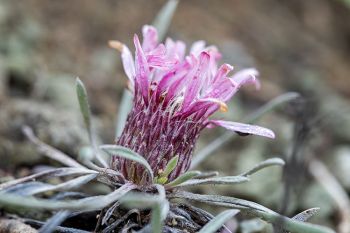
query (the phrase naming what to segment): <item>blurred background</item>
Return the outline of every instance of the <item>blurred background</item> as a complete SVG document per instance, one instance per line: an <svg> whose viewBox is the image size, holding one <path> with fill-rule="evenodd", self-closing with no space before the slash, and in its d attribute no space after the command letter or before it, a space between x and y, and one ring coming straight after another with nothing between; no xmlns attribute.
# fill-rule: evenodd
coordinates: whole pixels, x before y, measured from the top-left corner
<svg viewBox="0 0 350 233"><path fill-rule="evenodd" d="M350 2L346 0L318 0L302 1L272 0L256 1L222 0L217 1L201 0L184 1L180 2L167 35L173 38L183 40L189 45L196 40L204 40L217 46L223 55L223 61L234 65L237 70L248 67L256 67L260 72L261 90L257 91L252 87L244 87L229 104L229 111L221 116L226 119L239 121L265 103L281 94L292 91L299 92L303 97L265 115L257 123L275 131L277 138L273 140L256 137L237 137L227 143L199 166L203 170L218 170L221 174L234 175L244 171L266 158L277 156L288 161L285 169L274 167L252 175L252 182L232 187L210 187L199 191L205 193L220 193L255 201L290 216L308 208L317 207L321 209L312 222L329 226L342 232L350 232L350 209L348 195L350 191L350 82L349 78L350 56ZM140 34L142 25L151 23L154 17L165 1L159 0L115 1L109 0L91 1L75 0L47 1L39 0L13 1L1 0L0 8L0 181L27 175L43 164L57 165L40 155L21 133L21 126L30 125L42 140L75 157L80 147L88 143L75 95L75 79L78 75L87 87L97 130L103 143L114 143L115 121L126 80L118 52L108 47L108 40L115 39L122 41L133 49L132 38L134 33ZM204 131L200 140L197 151L224 133L220 129Z"/></svg>

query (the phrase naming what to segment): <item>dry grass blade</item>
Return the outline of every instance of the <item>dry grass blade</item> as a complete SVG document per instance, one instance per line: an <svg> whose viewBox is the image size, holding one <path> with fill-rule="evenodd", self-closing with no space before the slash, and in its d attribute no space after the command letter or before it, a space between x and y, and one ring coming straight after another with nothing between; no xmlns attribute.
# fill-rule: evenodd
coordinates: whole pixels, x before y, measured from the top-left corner
<svg viewBox="0 0 350 233"><path fill-rule="evenodd" d="M74 167L85 168L85 167L73 159L69 156L45 143L40 140L34 135L33 131L30 127L26 126L25 125L22 129L23 132L30 141L37 146L38 150L46 156L65 165L70 167Z"/></svg>

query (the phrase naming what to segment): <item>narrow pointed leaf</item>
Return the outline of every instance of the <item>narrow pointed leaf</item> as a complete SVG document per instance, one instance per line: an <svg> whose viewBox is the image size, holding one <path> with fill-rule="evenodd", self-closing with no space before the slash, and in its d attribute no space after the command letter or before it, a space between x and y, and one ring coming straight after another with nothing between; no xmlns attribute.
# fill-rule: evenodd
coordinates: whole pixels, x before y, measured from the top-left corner
<svg viewBox="0 0 350 233"><path fill-rule="evenodd" d="M207 195L197 194L189 192L183 191L178 191L168 195L168 197L173 197L187 199L192 201L196 201L214 205L242 210L242 212L249 210L253 210L271 213L275 213L275 212L259 204L249 201L237 198L218 195Z"/></svg>
<svg viewBox="0 0 350 233"><path fill-rule="evenodd" d="M140 155L133 151L128 148L122 146L112 145L103 145L99 147L101 148L100 149L112 156L117 156L125 158L136 162L144 166L147 170L148 171L152 181L153 179L153 172L148 162Z"/></svg>
<svg viewBox="0 0 350 233"><path fill-rule="evenodd" d="M181 175L174 180L170 182L167 184L165 185L169 187L174 187L183 183L187 181L200 174L202 173L198 171L189 171Z"/></svg>
<svg viewBox="0 0 350 233"><path fill-rule="evenodd" d="M118 110L116 126L116 137L120 137L124 128L127 118L128 115L131 110L132 106L133 95L128 90L124 90L122 98L120 105L120 107Z"/></svg>
<svg viewBox="0 0 350 233"><path fill-rule="evenodd" d="M287 231L289 231L295 233L336 233L333 230L326 227L320 226L313 224L307 223L293 219L282 216L282 215L263 212L258 212L257 211L256 216L260 217L264 220L271 223L276 225Z"/></svg>
<svg viewBox="0 0 350 233"><path fill-rule="evenodd" d="M32 190L28 195L33 195L50 191L58 191L58 190L62 191L76 189L85 184L89 182L97 177L97 174L91 174L87 175L81 176L80 177L67 181L57 185L53 185L40 188L36 190Z"/></svg>
<svg viewBox="0 0 350 233"><path fill-rule="evenodd" d="M76 90L80 108L83 118L85 126L88 132L91 143L92 142L93 132L92 134L91 118L90 105L89 107L87 92L85 87L82 81L78 78L76 80Z"/></svg>
<svg viewBox="0 0 350 233"><path fill-rule="evenodd" d="M108 167L108 165L104 159L101 156L97 148L96 136L93 130L91 119L91 115L89 103L86 89L82 81L78 78L76 80L76 90L81 112L84 120L85 126L87 130L90 142L94 150L94 154L96 158L104 167Z"/></svg>
<svg viewBox="0 0 350 233"><path fill-rule="evenodd" d="M179 157L178 155L174 157L169 161L161 175L165 177L169 177L168 176L175 168L177 164Z"/></svg>
<svg viewBox="0 0 350 233"><path fill-rule="evenodd" d="M96 210L104 208L112 203L116 202L118 200L131 190L136 187L132 184L127 183L118 189L106 195L94 196L80 199L76 200L62 201L55 201L39 198L29 197L25 197L17 195L2 193L0 193L0 207L5 206L11 206L24 208L44 210L77 210L81 211L86 210Z"/></svg>
<svg viewBox="0 0 350 233"><path fill-rule="evenodd" d="M52 169L38 173L21 178L4 183L0 184L0 190L3 190L16 185L26 182L34 180L47 178L74 175L82 174L80 175L87 174L97 174L98 172L96 171L84 168L58 168L56 169Z"/></svg>
<svg viewBox="0 0 350 233"><path fill-rule="evenodd" d="M169 26L171 22L173 15L174 14L178 4L178 0L168 0L168 1L162 8L157 15L153 23L153 25L157 28L159 37L159 39L161 42L164 38L167 32Z"/></svg>
<svg viewBox="0 0 350 233"><path fill-rule="evenodd" d="M69 215L70 213L71 212L63 210L65 211L60 211L58 212L54 215L40 228L38 232L41 233L45 233L54 232L54 231L58 225L59 226Z"/></svg>
<svg viewBox="0 0 350 233"><path fill-rule="evenodd" d="M299 221L305 222L307 221L313 216L321 209L319 208L312 208L308 209L294 216L292 219Z"/></svg>
<svg viewBox="0 0 350 233"><path fill-rule="evenodd" d="M200 185L227 185L238 184L243 183L249 181L249 178L242 176L228 176L224 177L217 177L202 179L191 179L176 186L178 187L193 186Z"/></svg>
<svg viewBox="0 0 350 233"><path fill-rule="evenodd" d="M282 159L278 158L270 158L256 165L251 169L244 173L240 175L243 176L249 176L267 167L274 166L284 166L285 164L285 163Z"/></svg>
<svg viewBox="0 0 350 233"><path fill-rule="evenodd" d="M205 225L198 233L214 233L222 227L225 223L226 222L239 212L239 210L226 210L218 215Z"/></svg>

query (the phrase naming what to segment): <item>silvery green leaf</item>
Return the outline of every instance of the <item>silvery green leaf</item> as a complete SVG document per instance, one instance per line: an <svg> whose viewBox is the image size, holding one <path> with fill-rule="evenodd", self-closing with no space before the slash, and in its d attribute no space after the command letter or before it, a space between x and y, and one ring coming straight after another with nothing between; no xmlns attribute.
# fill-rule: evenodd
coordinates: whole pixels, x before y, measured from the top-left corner
<svg viewBox="0 0 350 233"><path fill-rule="evenodd" d="M243 211L255 210L264 212L275 213L275 212L259 204L249 201L237 198L218 195L207 195L197 194L189 192L179 190L179 191L169 194L168 197L182 198L185 199L216 205L224 207L239 209Z"/></svg>
<svg viewBox="0 0 350 233"><path fill-rule="evenodd" d="M152 209L151 223L152 231L154 233L161 233L162 231L163 223L168 213L169 209L169 203L167 200L163 200L163 201L155 205Z"/></svg>
<svg viewBox="0 0 350 233"><path fill-rule="evenodd" d="M52 169L48 170L38 173L21 178L14 180L6 182L7 183L0 184L0 190L2 190L18 184L34 180L48 178L53 177L57 177L82 174L80 175L87 174L97 174L98 172L96 171L84 168L58 168L56 169Z"/></svg>
<svg viewBox="0 0 350 233"><path fill-rule="evenodd" d="M157 233L162 233L163 221L165 220L169 210L169 203L166 199L164 186L159 185L155 185L158 191L158 195L153 195L144 193L134 192L127 195L120 199L120 203L129 208L147 209L151 208L152 210L151 222L152 232Z"/></svg>
<svg viewBox="0 0 350 233"><path fill-rule="evenodd" d="M159 203L159 197L158 195L154 195L143 193L134 192L130 192L129 194L120 199L120 203L130 209L132 208L136 208L143 209L151 208L157 204Z"/></svg>
<svg viewBox="0 0 350 233"><path fill-rule="evenodd" d="M51 188L53 185L35 181L31 182L29 182L17 184L18 185L11 186L1 192L6 193L10 193L15 195L28 196L32 195L32 192L35 191L47 188Z"/></svg>
<svg viewBox="0 0 350 233"><path fill-rule="evenodd" d="M153 172L148 162L140 155L133 151L128 148L122 146L114 145L103 145L99 147L101 148L100 149L112 156L117 156L125 158L136 162L144 166L147 170L148 171L152 181L154 177L153 174Z"/></svg>
<svg viewBox="0 0 350 233"><path fill-rule="evenodd" d="M178 0L168 0L168 1L159 12L156 17L153 23L153 25L157 28L158 32L159 41L161 41L163 40L165 36L169 26L171 22L171 20L176 9L178 4Z"/></svg>
<svg viewBox="0 0 350 233"><path fill-rule="evenodd" d="M312 224L299 221L280 215L276 213L258 212L255 213L256 216L261 218L266 221L271 223L287 231L295 233L336 233L332 229L325 227Z"/></svg>
<svg viewBox="0 0 350 233"><path fill-rule="evenodd" d="M204 226L198 233L214 233L222 227L225 223L226 222L239 212L239 210L226 210L215 217Z"/></svg>
<svg viewBox="0 0 350 233"><path fill-rule="evenodd" d="M240 209L242 213L255 217L259 217L268 222L276 225L280 227L285 230L295 233L335 233L334 231L326 227L314 225L315 224L306 223L282 216L271 210L261 205L249 201L236 198L216 195L206 195L196 194L188 192L182 191L178 191L168 195L169 199L173 197L186 199L224 207Z"/></svg>
<svg viewBox="0 0 350 233"><path fill-rule="evenodd" d="M71 213L68 211L64 210L58 212L54 215L39 229L38 233L50 233L55 231L56 227L60 225L69 215Z"/></svg>
<svg viewBox="0 0 350 233"><path fill-rule="evenodd" d="M132 106L133 95L128 90L124 90L122 98L118 112L117 116L118 114L116 125L116 137L120 137L124 128L127 118L128 115L131 110Z"/></svg>
<svg viewBox="0 0 350 233"><path fill-rule="evenodd" d="M176 186L178 187L193 186L202 185L227 185L238 184L243 183L249 181L249 178L242 176L227 176L223 177L215 177L203 179L191 179Z"/></svg>
<svg viewBox="0 0 350 233"><path fill-rule="evenodd" d="M194 177L195 177L200 174L202 173L198 171L189 171L187 172L186 172L167 184L165 185L168 187L174 187L183 183L193 178Z"/></svg>
<svg viewBox="0 0 350 233"><path fill-rule="evenodd" d="M251 169L244 173L240 175L243 176L249 176L267 167L274 166L284 166L285 164L285 163L282 159L278 158L270 158L256 165Z"/></svg>
<svg viewBox="0 0 350 233"><path fill-rule="evenodd" d="M92 131L91 118L90 106L89 105L87 93L86 89L82 81L78 78L76 80L76 90L80 108L83 118L86 129L87 129L90 140L90 142L93 142L94 139L93 138L94 136Z"/></svg>
<svg viewBox="0 0 350 233"><path fill-rule="evenodd" d="M261 219L257 218L253 219L247 220L241 222L240 224L240 228L242 233L251 233L266 232L264 231L263 231L266 226L267 223L262 221Z"/></svg>
<svg viewBox="0 0 350 233"><path fill-rule="evenodd" d="M78 78L76 80L76 90L79 104L80 108L88 134L90 142L94 150L94 154L96 158L104 167L108 167L108 165L105 160L101 157L97 148L96 136L93 130L91 119L91 115L89 103L86 89L82 81Z"/></svg>
<svg viewBox="0 0 350 233"><path fill-rule="evenodd" d="M301 96L297 93L293 92L289 92L281 95L271 100L256 111L244 118L242 122L250 124L255 122L261 117L267 113L279 107L284 104L296 99ZM200 151L194 157L192 161L191 168L193 168L197 166L219 148L236 136L229 131L221 136L216 139Z"/></svg>
<svg viewBox="0 0 350 233"><path fill-rule="evenodd" d="M218 176L219 174L220 173L216 171L213 171L209 172L203 172L196 176L194 177L197 179L204 179Z"/></svg>
<svg viewBox="0 0 350 233"><path fill-rule="evenodd" d="M87 210L96 210L101 209L117 201L127 193L136 187L135 185L128 183L118 189L106 195L95 196L84 198L78 200L60 201L54 201L40 198L30 197L25 197L17 195L2 193L0 193L0 206L13 206L18 207L45 210L81 210L79 211Z"/></svg>
<svg viewBox="0 0 350 233"><path fill-rule="evenodd" d="M299 221L305 222L317 213L320 209L321 208L311 208L309 209L308 209L294 216L292 219Z"/></svg>
<svg viewBox="0 0 350 233"><path fill-rule="evenodd" d="M55 185L52 185L44 187L39 188L35 190L31 190L28 195L34 195L40 193L51 191L55 191L62 190L60 191L70 190L78 188L83 185L89 182L97 177L97 174L90 174L82 176L81 176L71 180Z"/></svg>
<svg viewBox="0 0 350 233"><path fill-rule="evenodd" d="M65 233L91 233L91 231L87 231L74 228L58 226L55 227L56 232ZM25 223L30 225L41 226L45 225L45 222L40 221L32 219L25 219L24 222Z"/></svg>

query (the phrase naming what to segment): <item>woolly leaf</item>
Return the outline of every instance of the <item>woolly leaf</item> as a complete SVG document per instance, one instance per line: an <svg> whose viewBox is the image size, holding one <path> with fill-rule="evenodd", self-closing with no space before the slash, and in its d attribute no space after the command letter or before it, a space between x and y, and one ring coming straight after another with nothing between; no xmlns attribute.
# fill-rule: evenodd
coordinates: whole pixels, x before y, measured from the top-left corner
<svg viewBox="0 0 350 233"><path fill-rule="evenodd" d="M128 159L136 162L144 166L147 170L150 176L152 181L153 181L153 172L150 165L149 164L143 157L130 149L122 146L114 145L103 145L99 147L101 148L100 149L112 156L116 156Z"/></svg>
<svg viewBox="0 0 350 233"><path fill-rule="evenodd" d="M311 208L309 209L308 209L294 216L292 219L304 222L308 221L308 219L309 219L313 216L318 212L320 208Z"/></svg>
<svg viewBox="0 0 350 233"><path fill-rule="evenodd" d="M82 81L78 78L76 80L76 90L80 108L83 118L85 126L87 130L89 135L90 141L92 141L93 136L91 122L91 115L90 108L88 100L87 92L85 87Z"/></svg>
<svg viewBox="0 0 350 233"><path fill-rule="evenodd" d="M200 185L227 185L243 183L249 181L249 178L242 176L227 176L225 177L217 177L202 179L191 179L176 186L178 187L193 186Z"/></svg>
<svg viewBox="0 0 350 233"><path fill-rule="evenodd" d="M243 176L249 176L267 167L274 166L284 166L285 164L285 163L282 159L278 158L270 158L256 165L251 169L244 173L240 175Z"/></svg>
<svg viewBox="0 0 350 233"><path fill-rule="evenodd" d="M70 212L68 211L59 211L54 215L39 229L39 233L55 232L54 231L57 226L58 226L69 216Z"/></svg>
<svg viewBox="0 0 350 233"><path fill-rule="evenodd" d="M118 114L116 125L116 137L120 137L124 128L127 118L128 115L131 110L132 106L133 95L131 94L129 90L124 90L122 98L120 105L120 107L118 110Z"/></svg>
<svg viewBox="0 0 350 233"><path fill-rule="evenodd" d="M136 187L132 184L129 183L124 185L118 189L106 195L94 196L80 199L76 200L62 201L54 201L40 198L30 197L25 197L17 195L2 193L0 193L0 207L5 206L11 206L24 208L44 210L77 210L81 211L85 210L87 211L92 210L96 210L104 208L112 203L116 202L118 200L131 190Z"/></svg>
<svg viewBox="0 0 350 233"><path fill-rule="evenodd" d="M178 155L174 157L169 161L161 175L165 177L169 177L168 176L175 168L178 162L179 157Z"/></svg>
<svg viewBox="0 0 350 233"><path fill-rule="evenodd" d="M200 174L202 174L198 171L189 171L181 175L174 180L170 182L167 184L165 185L168 187L174 187L179 185L187 181Z"/></svg>
<svg viewBox="0 0 350 233"><path fill-rule="evenodd" d="M226 222L239 212L239 210L226 210L218 215L206 224L198 233L214 233L221 228L224 224Z"/></svg>
<svg viewBox="0 0 350 233"><path fill-rule="evenodd" d="M172 19L173 15L174 14L178 4L178 0L168 0L168 1L162 8L157 15L153 23L153 24L157 29L158 31L159 41L161 41L163 40L165 36Z"/></svg>

